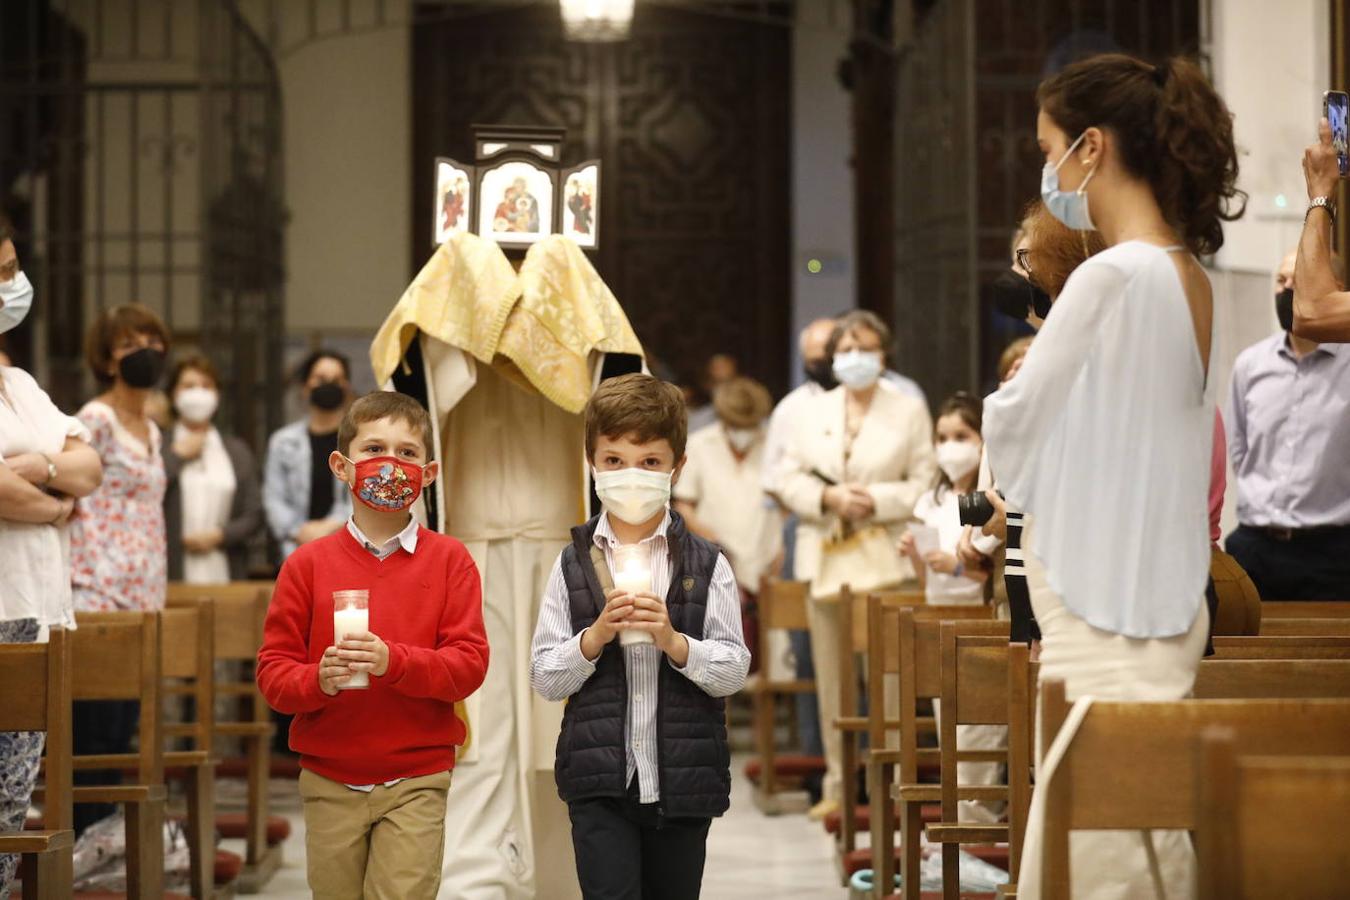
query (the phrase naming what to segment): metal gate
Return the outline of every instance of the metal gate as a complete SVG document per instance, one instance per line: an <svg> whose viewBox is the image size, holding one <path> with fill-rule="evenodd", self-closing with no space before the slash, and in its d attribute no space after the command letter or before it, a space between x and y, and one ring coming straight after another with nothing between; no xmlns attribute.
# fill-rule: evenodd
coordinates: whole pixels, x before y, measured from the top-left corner
<svg viewBox="0 0 1350 900"><path fill-rule="evenodd" d="M1024 327L994 312L981 289L1009 265L1009 241L1025 204L1038 196L1041 161L1035 137L1035 90L1043 77L1084 56L1107 51L1128 52L1149 60L1201 51L1201 0L1140 0L1130 3L1105 3L1083 0L931 0L914 6L922 11L912 41L902 47L897 95L896 177L896 321L903 368L918 374L935 405L956 390L988 389L1001 348Z"/></svg>
<svg viewBox="0 0 1350 900"><path fill-rule="evenodd" d="M272 57L231 0L7 0L0 7L0 206L16 221L18 251L36 290L34 315L6 338L6 352L35 374L60 406L71 411L91 395L94 386L83 365L84 334L93 317L110 305L142 301L163 316L179 351L196 346L222 370L222 425L257 447L280 421L284 210L282 198L280 88Z"/></svg>

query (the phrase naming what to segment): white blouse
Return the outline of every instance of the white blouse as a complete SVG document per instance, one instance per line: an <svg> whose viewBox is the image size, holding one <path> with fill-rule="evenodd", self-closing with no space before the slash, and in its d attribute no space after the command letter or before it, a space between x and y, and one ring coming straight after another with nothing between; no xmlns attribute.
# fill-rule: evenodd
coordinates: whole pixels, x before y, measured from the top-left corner
<svg viewBox="0 0 1350 900"><path fill-rule="evenodd" d="M930 490L921 496L915 507L914 517L924 524L937 529L940 551L954 556L965 527L960 524L957 490L948 486L943 488L939 500L936 489ZM984 584L961 575L949 575L929 569L926 574L925 585L926 600L930 604L946 604L963 605L984 603ZM977 548L983 552L989 543L977 539ZM996 549L996 544L989 549Z"/></svg>
<svg viewBox="0 0 1350 900"><path fill-rule="evenodd" d="M1035 517L1035 553L1046 569L1049 583L1068 609L1094 627L1135 638L1169 637L1187 633L1202 603L1209 564L1207 499L1215 403L1194 338L1194 326L1181 281L1169 253L1179 251L1131 240L1085 261L1071 276L1017 375L985 403L983 430L994 476L1012 505Z"/></svg>
<svg viewBox="0 0 1350 900"><path fill-rule="evenodd" d="M200 456L183 464L179 475L181 500L182 534L186 536L225 527L229 522L237 484L234 468L219 432L212 426L205 434ZM195 553L184 550L184 581L190 584L212 584L230 581L228 556L222 547L205 553ZM181 423L175 426L174 439L179 440L187 430Z"/></svg>
<svg viewBox="0 0 1350 900"><path fill-rule="evenodd" d="M36 618L44 634L48 625L74 626L68 529L45 524L13 522L0 518L0 620ZM78 419L62 413L28 373L18 368L2 367L0 373L8 399L0 399L0 458L6 459L28 453L46 453L50 458L61 452L70 437L89 442L90 434Z"/></svg>

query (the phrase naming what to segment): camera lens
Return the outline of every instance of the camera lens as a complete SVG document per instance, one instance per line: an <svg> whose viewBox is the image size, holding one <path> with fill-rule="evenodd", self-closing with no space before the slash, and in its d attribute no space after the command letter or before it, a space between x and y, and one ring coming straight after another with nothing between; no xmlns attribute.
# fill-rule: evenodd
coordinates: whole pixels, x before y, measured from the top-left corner
<svg viewBox="0 0 1350 900"><path fill-rule="evenodd" d="M958 496L958 507L960 523L964 526L982 527L992 518L994 510L992 504L984 492L977 492Z"/></svg>

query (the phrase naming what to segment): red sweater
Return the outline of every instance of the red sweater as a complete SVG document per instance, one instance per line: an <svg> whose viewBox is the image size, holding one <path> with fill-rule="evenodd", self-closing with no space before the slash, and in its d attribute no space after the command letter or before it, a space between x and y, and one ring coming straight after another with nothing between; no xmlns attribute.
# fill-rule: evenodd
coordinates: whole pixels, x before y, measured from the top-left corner
<svg viewBox="0 0 1350 900"><path fill-rule="evenodd" d="M485 679L489 653L482 615L481 584L478 570L464 546L453 538L420 528L414 555L401 548L382 561L361 547L345 528L301 547L283 565L266 618L264 641L258 656L257 683L271 707L294 716L289 745L301 755L301 765L322 776L347 784L369 784L445 771L454 767L455 747L463 742L467 732L452 706L475 691ZM368 589L370 630L389 646L388 670L382 677L370 676L370 689L344 690L331 697L319 689L318 662L334 640L332 592L347 589Z"/></svg>

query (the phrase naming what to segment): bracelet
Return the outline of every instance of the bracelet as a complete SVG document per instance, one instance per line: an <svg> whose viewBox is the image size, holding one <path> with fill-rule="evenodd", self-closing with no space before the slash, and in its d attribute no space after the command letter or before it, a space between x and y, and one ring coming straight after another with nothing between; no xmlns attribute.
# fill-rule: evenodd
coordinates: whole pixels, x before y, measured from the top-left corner
<svg viewBox="0 0 1350 900"><path fill-rule="evenodd" d="M1312 211L1318 208L1324 209L1330 217L1333 226L1336 220L1336 210L1334 202L1329 196L1323 195L1312 199L1309 204L1305 212L1305 226Z"/></svg>
<svg viewBox="0 0 1350 900"><path fill-rule="evenodd" d="M45 453L40 454L47 464L47 478L43 486L49 486L55 479L58 473L57 468L53 460Z"/></svg>

